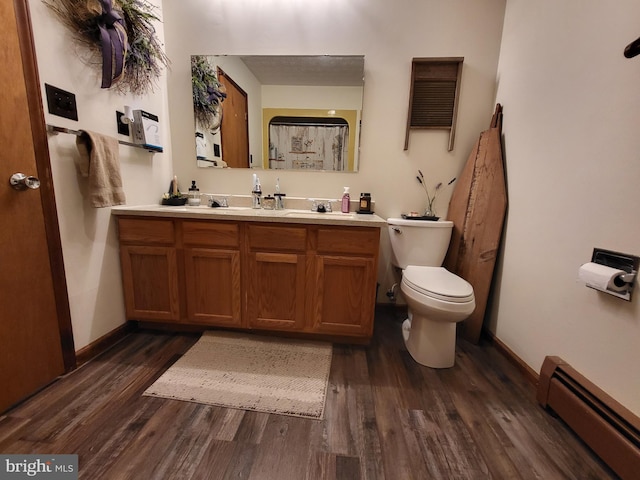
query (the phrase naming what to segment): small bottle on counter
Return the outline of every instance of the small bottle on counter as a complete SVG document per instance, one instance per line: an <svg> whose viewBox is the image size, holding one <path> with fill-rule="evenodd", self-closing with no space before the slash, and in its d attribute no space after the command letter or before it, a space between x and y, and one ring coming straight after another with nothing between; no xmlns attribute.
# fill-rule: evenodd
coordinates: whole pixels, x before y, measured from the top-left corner
<svg viewBox="0 0 640 480"><path fill-rule="evenodd" d="M263 209L268 210L274 210L276 207L276 199L274 196L268 195L262 198L262 205Z"/></svg>
<svg viewBox="0 0 640 480"><path fill-rule="evenodd" d="M371 213L371 197L370 193L361 193L360 196L360 200L358 213Z"/></svg>
<svg viewBox="0 0 640 480"><path fill-rule="evenodd" d="M344 187L344 190L341 202L341 212L344 213L349 213L350 209L350 198L349 187Z"/></svg>
<svg viewBox="0 0 640 480"><path fill-rule="evenodd" d="M196 181L192 179L192 184L190 188L189 187L188 201L188 205L191 206L199 206L201 201L200 196L199 188L196 185Z"/></svg>

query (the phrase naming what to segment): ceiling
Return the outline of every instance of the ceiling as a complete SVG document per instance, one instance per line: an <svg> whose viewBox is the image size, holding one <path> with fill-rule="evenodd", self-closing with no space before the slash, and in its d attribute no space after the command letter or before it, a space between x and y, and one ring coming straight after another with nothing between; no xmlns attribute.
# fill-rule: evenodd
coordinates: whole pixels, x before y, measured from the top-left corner
<svg viewBox="0 0 640 480"><path fill-rule="evenodd" d="M362 86L364 73L364 56L333 56L325 55L323 56L241 56L240 58L256 77L262 85L290 85L313 86Z"/></svg>

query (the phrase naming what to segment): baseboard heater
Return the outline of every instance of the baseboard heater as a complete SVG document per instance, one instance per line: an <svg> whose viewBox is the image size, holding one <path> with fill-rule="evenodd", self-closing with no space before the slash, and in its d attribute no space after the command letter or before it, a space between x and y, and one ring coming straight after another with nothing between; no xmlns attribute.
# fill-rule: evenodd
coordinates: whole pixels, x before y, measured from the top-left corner
<svg viewBox="0 0 640 480"><path fill-rule="evenodd" d="M542 364L537 393L537 401L544 407L553 411L622 479L637 479L640 471L640 419L557 356L547 356Z"/></svg>

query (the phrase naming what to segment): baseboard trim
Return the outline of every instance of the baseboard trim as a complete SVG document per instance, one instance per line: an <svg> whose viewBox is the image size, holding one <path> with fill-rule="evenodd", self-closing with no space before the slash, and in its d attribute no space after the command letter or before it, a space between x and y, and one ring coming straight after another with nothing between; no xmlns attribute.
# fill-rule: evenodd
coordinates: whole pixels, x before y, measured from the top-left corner
<svg viewBox="0 0 640 480"><path fill-rule="evenodd" d="M483 337L501 354L522 373L526 380L535 387L539 384L539 374L529 366L508 347L491 332L483 328Z"/></svg>
<svg viewBox="0 0 640 480"><path fill-rule="evenodd" d="M109 332L88 345L76 351L76 355L77 367L78 367L99 355L110 348L121 340L130 333L137 328L136 324L131 322L126 322L126 323Z"/></svg>

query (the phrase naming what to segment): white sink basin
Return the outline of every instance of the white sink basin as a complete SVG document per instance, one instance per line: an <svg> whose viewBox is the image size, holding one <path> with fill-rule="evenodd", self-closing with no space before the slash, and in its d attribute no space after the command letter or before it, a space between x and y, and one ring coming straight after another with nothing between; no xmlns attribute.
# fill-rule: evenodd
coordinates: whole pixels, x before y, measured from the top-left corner
<svg viewBox="0 0 640 480"><path fill-rule="evenodd" d="M175 206L162 206L162 208L168 209L172 211L191 212L202 212L200 213L209 212L219 212L221 213L225 211L235 211L252 210L247 207L219 207L213 208L206 205L194 206L188 206L186 205L177 207Z"/></svg>
<svg viewBox="0 0 640 480"><path fill-rule="evenodd" d="M220 212L229 211L240 211L251 210L251 208L247 207L204 207L209 210L216 211L222 211Z"/></svg>
<svg viewBox="0 0 640 480"><path fill-rule="evenodd" d="M356 218L354 213L330 212L324 212L304 211L296 210L294 211L287 211L284 216L290 216L308 218L321 218L330 217L335 219L339 218L350 219Z"/></svg>

